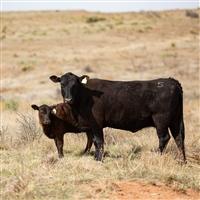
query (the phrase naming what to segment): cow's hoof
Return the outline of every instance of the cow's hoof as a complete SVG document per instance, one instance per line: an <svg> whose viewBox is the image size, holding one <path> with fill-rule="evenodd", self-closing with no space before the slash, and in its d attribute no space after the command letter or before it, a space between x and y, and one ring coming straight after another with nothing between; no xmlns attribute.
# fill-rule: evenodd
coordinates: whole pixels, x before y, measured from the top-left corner
<svg viewBox="0 0 200 200"><path fill-rule="evenodd" d="M103 156L101 154L100 156L96 156L94 157L96 161L102 162L103 160Z"/></svg>

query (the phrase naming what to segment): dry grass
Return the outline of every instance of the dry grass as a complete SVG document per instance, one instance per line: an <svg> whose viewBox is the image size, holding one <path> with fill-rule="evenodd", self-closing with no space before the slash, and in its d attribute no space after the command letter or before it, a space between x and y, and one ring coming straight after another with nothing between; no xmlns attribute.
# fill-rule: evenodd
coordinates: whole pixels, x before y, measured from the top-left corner
<svg viewBox="0 0 200 200"><path fill-rule="evenodd" d="M173 187L183 191L189 188L200 190L199 164L200 160L197 156L198 149L200 142L194 134L191 140L194 146L190 150L187 148L188 161L188 165L180 165L175 159L177 155L177 150L175 147L174 141L169 144L165 155L161 156L153 151L157 146L157 140L156 135L153 129L144 130L135 135L110 129L106 131L107 145L106 143L106 154L103 163L93 161L93 155L81 156L81 152L86 143L86 139L84 135L67 134L65 138L65 145L64 150L65 158L60 160L57 157L57 152L53 142L49 140L44 136L39 141L35 140L26 144L22 143L16 147L9 146L7 149L2 149L1 154L1 194L2 198L39 199L49 198L66 199L79 198L83 199L88 198L104 198L108 197L112 191L112 184L118 180L141 180L152 183L162 182ZM187 143L187 147L191 145Z"/></svg>
<svg viewBox="0 0 200 200"><path fill-rule="evenodd" d="M6 199L101 199L109 198L115 188L112 184L120 180L140 180L152 183L161 182L183 191L190 188L200 191L200 159L199 154L200 150L199 91L199 72L198 19L189 18L185 15L185 11L168 11L170 12L145 13L106 14L81 12L48 12L2 13L2 19L3 25L0 36L3 47L2 72L2 84L0 100L2 122L0 136L1 177L0 182L1 198ZM158 142L154 129L145 129L134 134L128 132L111 129L105 129L106 151L104 162L100 163L93 160L92 154L85 156L80 155L86 144L85 134L65 134L64 159L58 160L54 142L42 135L38 124L37 114L31 110L30 105L34 103L40 104L45 103L50 104L62 101L58 87L47 79L49 75L60 74L70 71L81 75L86 73L91 77L96 77L117 80L151 79L159 77L175 77L181 82L184 90L184 114L186 129L186 150L188 161L188 165L181 165L177 162L178 151L172 138L170 142L165 155L161 156L153 151L157 148Z"/></svg>

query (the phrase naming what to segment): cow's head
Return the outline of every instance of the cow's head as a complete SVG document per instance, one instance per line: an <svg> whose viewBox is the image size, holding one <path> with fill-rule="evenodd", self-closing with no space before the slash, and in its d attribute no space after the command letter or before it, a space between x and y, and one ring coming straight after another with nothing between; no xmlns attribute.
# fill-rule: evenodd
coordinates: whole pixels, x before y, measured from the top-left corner
<svg viewBox="0 0 200 200"><path fill-rule="evenodd" d="M82 75L84 76L79 77L74 74L69 72L65 74L60 77L58 77L54 75L50 77L50 81L51 80L56 83L58 83L59 82L61 86L61 91L63 98L64 102L67 103L73 104L74 101L77 97L79 92L82 85L82 84L86 84L89 78L87 75Z"/></svg>
<svg viewBox="0 0 200 200"><path fill-rule="evenodd" d="M34 104L30 106L35 110L38 110L40 124L45 125L50 125L51 121L51 117L50 117L51 115L54 111L55 110L51 107L47 105L44 105L38 106Z"/></svg>

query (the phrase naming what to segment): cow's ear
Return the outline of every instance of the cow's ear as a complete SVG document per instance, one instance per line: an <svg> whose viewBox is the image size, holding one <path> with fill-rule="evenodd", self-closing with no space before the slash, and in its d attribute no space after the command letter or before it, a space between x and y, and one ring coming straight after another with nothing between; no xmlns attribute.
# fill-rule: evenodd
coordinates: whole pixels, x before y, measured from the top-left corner
<svg viewBox="0 0 200 200"><path fill-rule="evenodd" d="M39 107L37 105L34 104L30 106L35 110L39 110Z"/></svg>
<svg viewBox="0 0 200 200"><path fill-rule="evenodd" d="M50 80L56 83L59 82L60 82L61 79L59 79L61 78L54 75L53 75L49 77Z"/></svg>
<svg viewBox="0 0 200 200"><path fill-rule="evenodd" d="M84 75L80 77L79 78L80 82L83 84L87 84L88 80L89 80L89 76L85 75Z"/></svg>

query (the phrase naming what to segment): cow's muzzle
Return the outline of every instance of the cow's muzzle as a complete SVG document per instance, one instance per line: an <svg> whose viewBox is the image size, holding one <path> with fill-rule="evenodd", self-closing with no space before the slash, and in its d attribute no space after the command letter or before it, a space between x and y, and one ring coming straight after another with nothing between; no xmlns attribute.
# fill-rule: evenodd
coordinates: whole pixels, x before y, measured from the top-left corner
<svg viewBox="0 0 200 200"><path fill-rule="evenodd" d="M50 120L46 120L44 121L43 122L44 125L48 125L52 122Z"/></svg>

